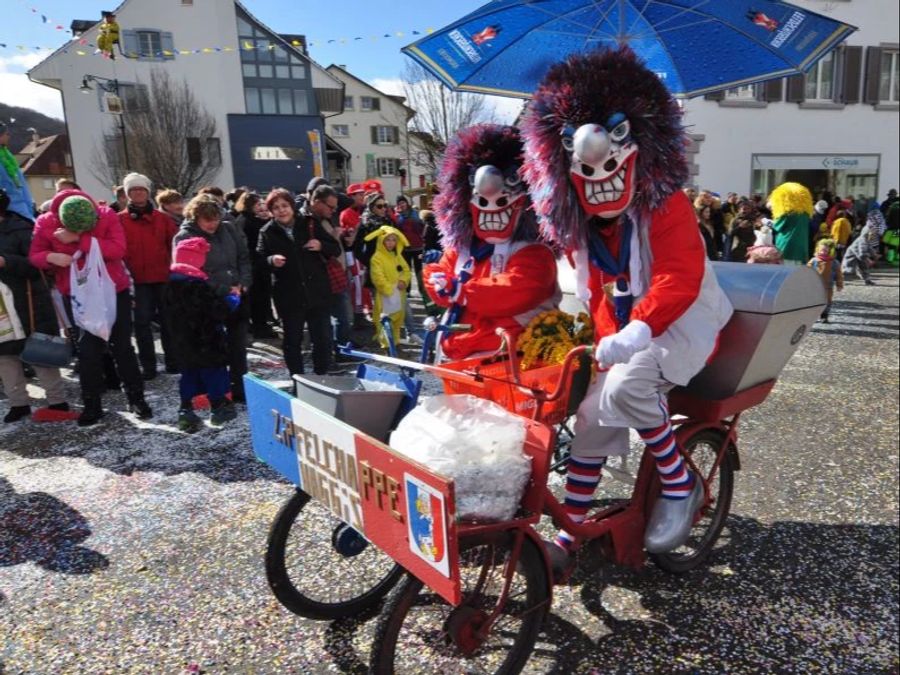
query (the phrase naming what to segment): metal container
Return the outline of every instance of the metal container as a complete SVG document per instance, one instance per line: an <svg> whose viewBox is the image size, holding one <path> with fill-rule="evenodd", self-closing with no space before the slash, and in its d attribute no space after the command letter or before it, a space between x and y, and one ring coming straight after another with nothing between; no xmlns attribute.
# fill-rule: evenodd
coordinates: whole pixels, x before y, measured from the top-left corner
<svg viewBox="0 0 900 675"><path fill-rule="evenodd" d="M733 263L712 263L719 283L733 305L735 313L720 335L718 350L709 364L687 385L686 390L694 396L715 400L723 399L768 380L776 379L820 315L826 303L826 293L820 278L814 271L804 266Z"/></svg>
<svg viewBox="0 0 900 675"><path fill-rule="evenodd" d="M386 441L391 426L397 415L398 410L406 395L405 391L387 386L383 383L350 376L317 376L295 375L295 394L297 398L381 441Z"/></svg>

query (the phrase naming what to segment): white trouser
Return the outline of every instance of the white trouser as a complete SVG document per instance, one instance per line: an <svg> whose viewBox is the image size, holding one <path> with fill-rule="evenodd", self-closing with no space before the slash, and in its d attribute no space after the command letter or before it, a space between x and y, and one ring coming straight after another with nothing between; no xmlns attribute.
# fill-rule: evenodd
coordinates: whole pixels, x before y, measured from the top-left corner
<svg viewBox="0 0 900 675"><path fill-rule="evenodd" d="M600 457L626 455L629 450L629 429L649 429L660 426L668 420L667 393L675 386L663 377L661 368L652 350L647 349L634 355L627 364L616 364L608 371L599 374L578 409L574 429L575 437L572 444L572 455L576 457Z"/></svg>

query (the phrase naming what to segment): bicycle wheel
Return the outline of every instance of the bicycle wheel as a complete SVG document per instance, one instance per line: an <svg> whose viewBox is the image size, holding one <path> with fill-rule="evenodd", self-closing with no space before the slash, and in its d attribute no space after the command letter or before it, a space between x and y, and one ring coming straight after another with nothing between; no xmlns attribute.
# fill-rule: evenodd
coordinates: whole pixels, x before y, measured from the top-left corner
<svg viewBox="0 0 900 675"><path fill-rule="evenodd" d="M329 620L354 616L376 605L398 582L404 569L319 503L311 500L307 493L299 489L282 507L273 522L269 533L265 558L266 575L271 590L282 605L295 614L314 619Z"/></svg>
<svg viewBox="0 0 900 675"><path fill-rule="evenodd" d="M714 471L715 462L726 436L720 430L708 429L699 432L688 439L682 449L685 455L689 457L697 471L701 473L707 482L712 499L711 504L703 509L702 516L694 526L686 543L674 551L660 554L650 554L651 559L663 570L673 573L680 574L694 569L709 556L724 526L731 505L734 482L734 458L730 448L726 450L718 469Z"/></svg>
<svg viewBox="0 0 900 675"><path fill-rule="evenodd" d="M511 531L460 542L460 570L462 586L462 603L455 609L412 575L408 575L389 597L377 624L370 663L371 672L381 675L412 673L520 673L531 654L550 604L549 583L541 554L529 538L525 537L511 584L508 598L486 637L482 639L477 633L487 617L494 611L505 581L505 572L514 537Z"/></svg>

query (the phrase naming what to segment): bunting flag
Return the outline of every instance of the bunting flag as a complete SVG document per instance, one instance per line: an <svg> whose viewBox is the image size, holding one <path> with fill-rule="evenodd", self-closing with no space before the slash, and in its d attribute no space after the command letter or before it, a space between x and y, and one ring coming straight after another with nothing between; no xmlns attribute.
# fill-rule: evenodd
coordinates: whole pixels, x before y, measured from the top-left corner
<svg viewBox="0 0 900 675"><path fill-rule="evenodd" d="M343 45L368 39L374 42L385 39L403 38L406 34L402 29L381 35L342 37L323 39L307 39L307 47L341 44ZM173 58L176 54L183 56L202 54L211 54L237 51L234 47L205 46L189 49L178 49L174 51L161 51L153 56ZM34 15L40 18L41 24L56 31L71 32L65 25L72 23L58 21L48 16L25 0L18 0L19 4L26 8ZM55 51L61 47L33 46L0 42L0 49L16 49L20 51ZM81 38L74 38L70 44L62 46L62 52L67 53L70 48L81 47L88 47L94 50L93 54L102 56L96 45ZM432 34L437 29L429 27L421 30L412 30L408 33L415 36ZM258 49L256 45L246 41L240 45L239 50L251 51ZM92 52L82 49L73 49L78 56L90 56ZM294 39L290 44L295 47L302 47L302 43ZM140 55L135 53L125 53L126 58L136 58ZM259 48L272 50L277 46L271 44L267 47Z"/></svg>

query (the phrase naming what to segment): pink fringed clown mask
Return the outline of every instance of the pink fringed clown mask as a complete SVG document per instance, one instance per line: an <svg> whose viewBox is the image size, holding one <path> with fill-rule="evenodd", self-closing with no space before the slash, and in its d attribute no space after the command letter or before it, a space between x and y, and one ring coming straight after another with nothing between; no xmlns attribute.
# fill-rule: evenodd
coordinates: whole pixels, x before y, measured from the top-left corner
<svg viewBox="0 0 900 675"><path fill-rule="evenodd" d="M473 237L490 244L499 244L514 239L535 239L537 227L526 184L521 174L523 145L518 131L515 127L485 124L463 129L448 144L440 174L438 187L440 192L434 204L439 225L449 246L455 248L472 243Z"/></svg>
<svg viewBox="0 0 900 675"><path fill-rule="evenodd" d="M525 173L545 233L552 241L573 247L584 241L583 225L591 218L614 219L630 208L653 210L681 187L688 175L685 151L686 139L681 122L681 111L659 78L641 63L629 47L574 56L551 68L531 102L523 125L527 162Z"/></svg>

